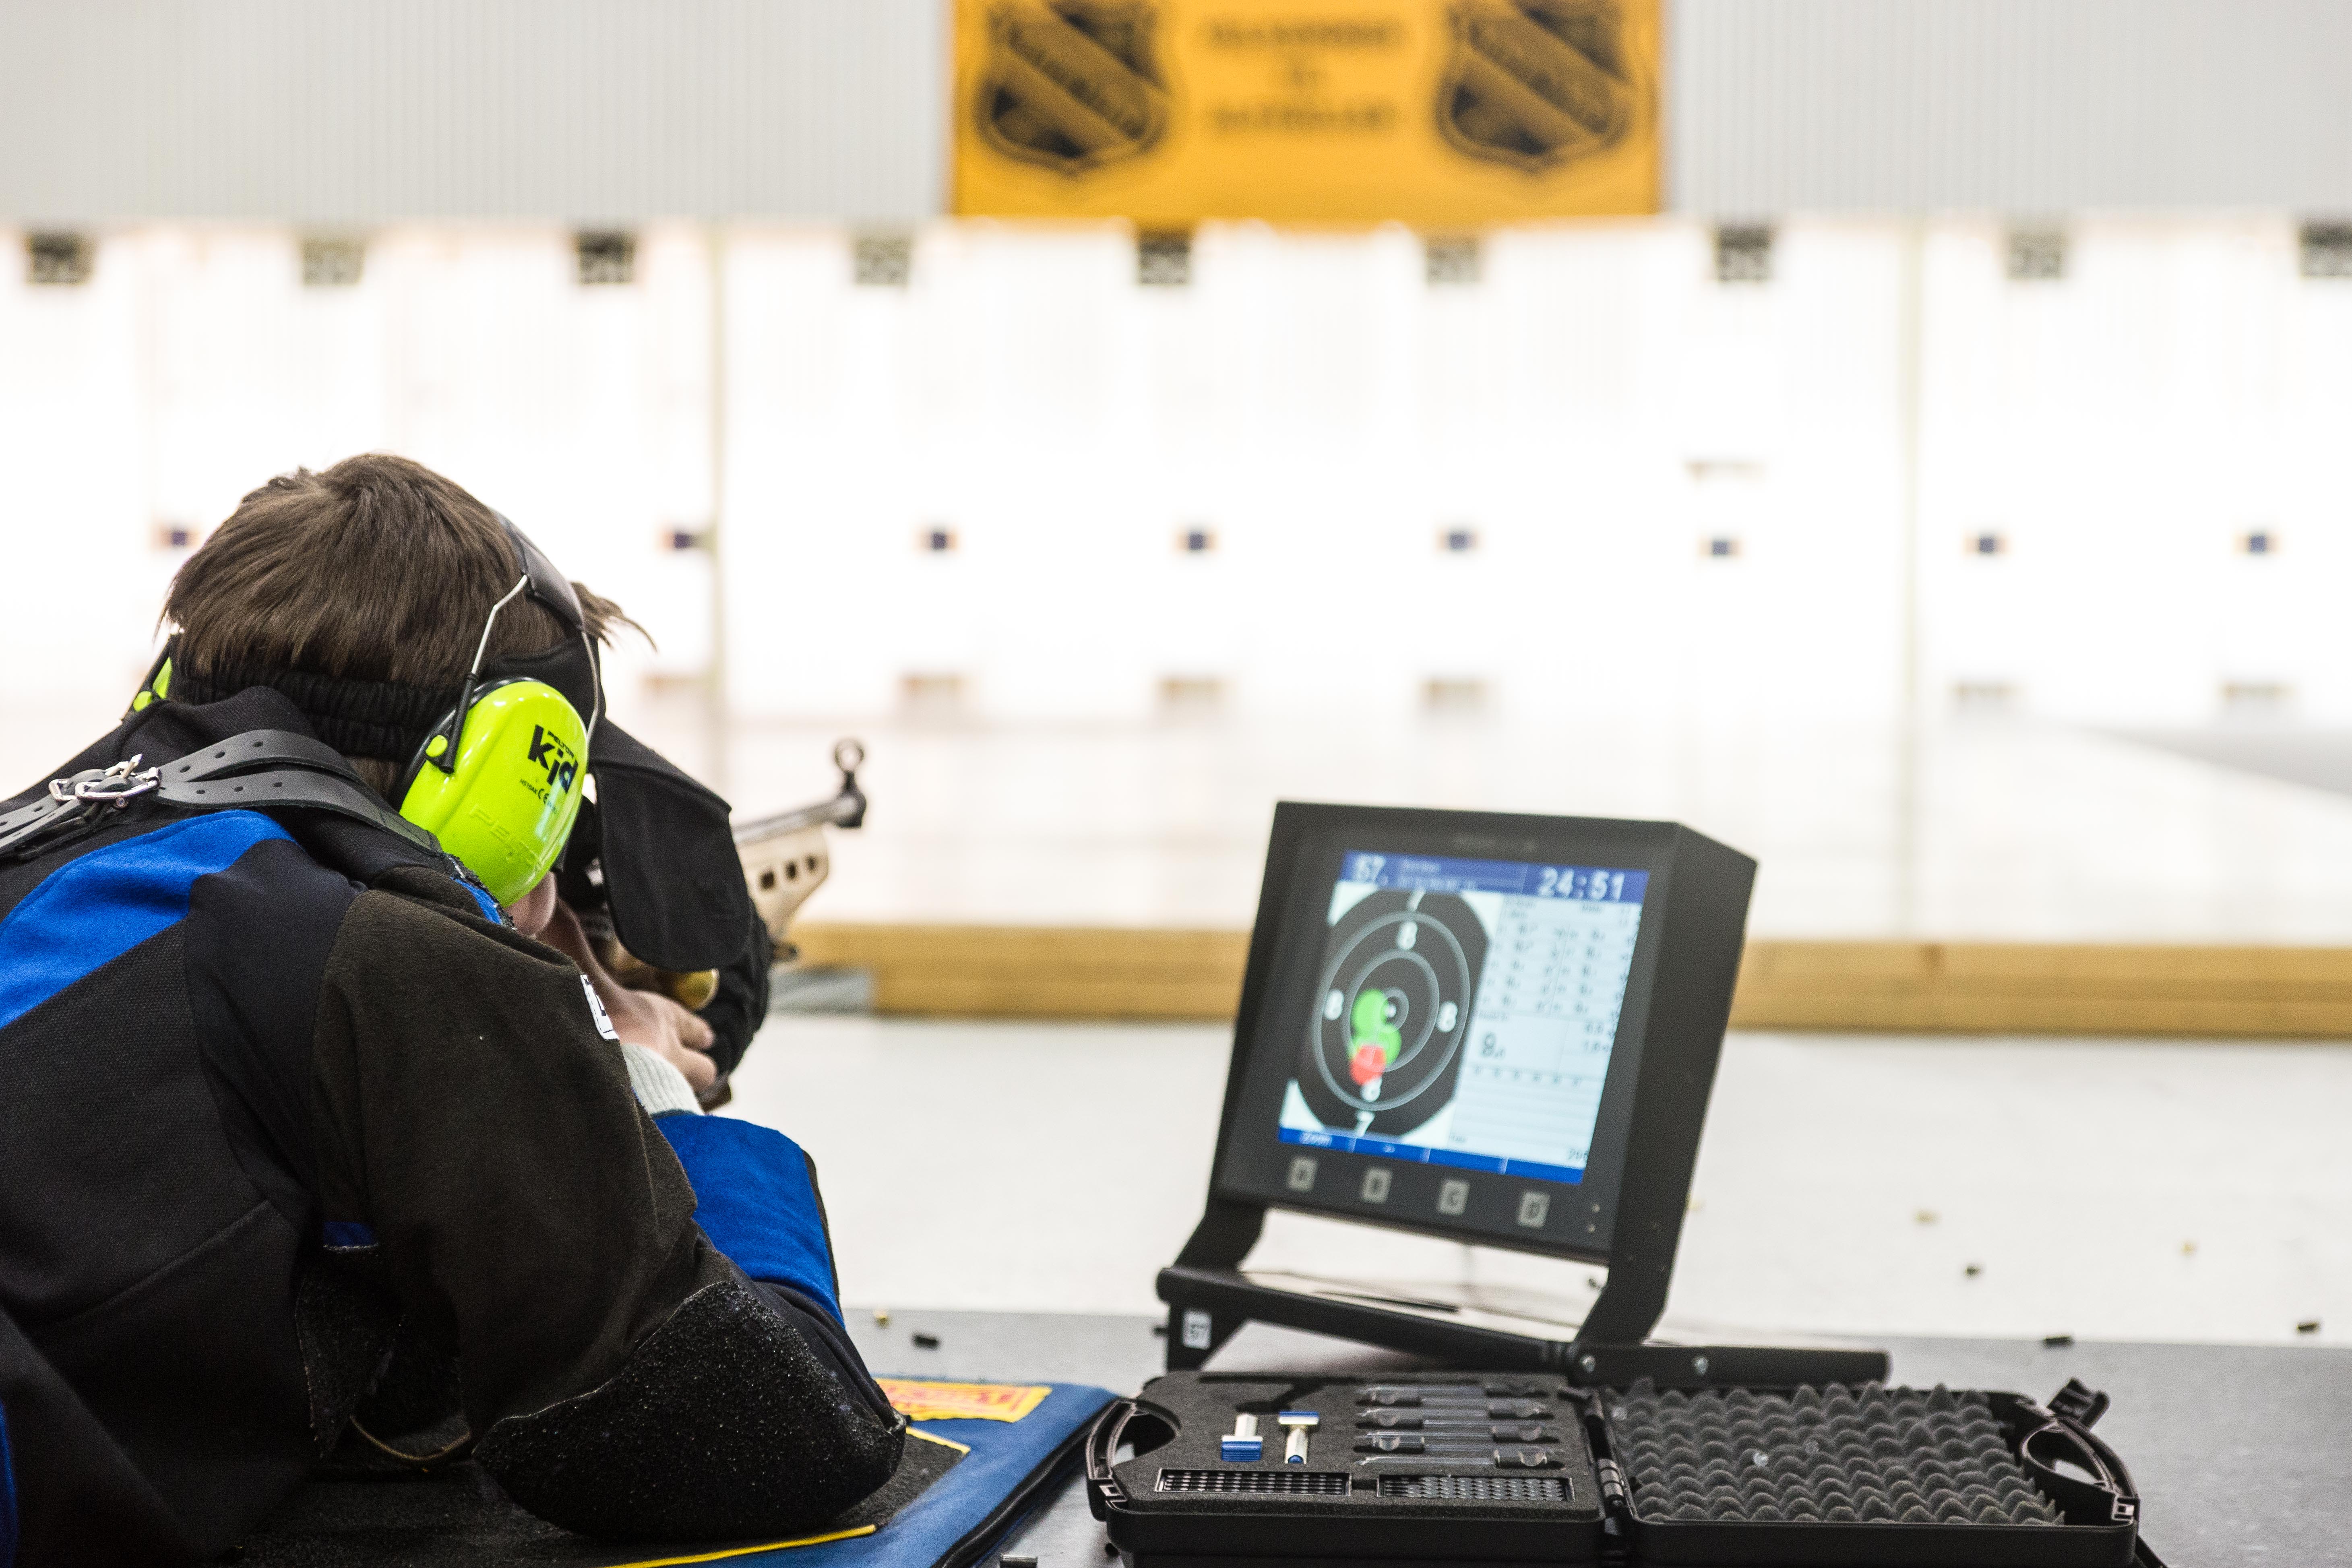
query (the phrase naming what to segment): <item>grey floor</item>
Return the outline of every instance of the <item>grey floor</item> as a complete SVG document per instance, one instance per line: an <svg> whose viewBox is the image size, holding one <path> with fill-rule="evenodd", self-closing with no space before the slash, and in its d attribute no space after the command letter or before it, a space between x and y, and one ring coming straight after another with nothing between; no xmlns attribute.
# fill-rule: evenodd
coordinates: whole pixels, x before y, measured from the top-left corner
<svg viewBox="0 0 2352 1568"><path fill-rule="evenodd" d="M2187 729L2116 731L2119 738L2241 772L2344 795L2352 795L2352 731L2255 721Z"/></svg>
<svg viewBox="0 0 2352 1568"><path fill-rule="evenodd" d="M1735 1034L1726 1047L1694 1184L1666 1327L1686 1336L1843 1334L2352 1345L2352 1046L1836 1037ZM1152 1278L1190 1233L1205 1192L1229 1047L1227 1031L1205 1026L948 1023L778 1015L739 1072L733 1114L772 1124L803 1142L822 1169L847 1300L872 1308L1152 1313ZM1299 1216L1276 1215L1255 1264L1403 1282L1464 1280L1577 1294L1586 1270Z"/></svg>

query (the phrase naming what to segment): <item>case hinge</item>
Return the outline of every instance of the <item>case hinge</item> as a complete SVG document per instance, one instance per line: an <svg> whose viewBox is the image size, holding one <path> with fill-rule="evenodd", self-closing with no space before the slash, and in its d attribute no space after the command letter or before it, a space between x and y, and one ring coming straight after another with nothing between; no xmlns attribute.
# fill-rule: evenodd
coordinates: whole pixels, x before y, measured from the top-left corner
<svg viewBox="0 0 2352 1568"><path fill-rule="evenodd" d="M2050 1401L2050 1409L2055 1414L2068 1418L2084 1429L2090 1428L2110 1406L2110 1398L2105 1392L2093 1390L2077 1378L2070 1378L2066 1384Z"/></svg>
<svg viewBox="0 0 2352 1568"><path fill-rule="evenodd" d="M1602 1458L1595 1461L1601 1496L1605 1509L1612 1512L1626 1512L1629 1508L1629 1490L1623 1469L1614 1458Z"/></svg>

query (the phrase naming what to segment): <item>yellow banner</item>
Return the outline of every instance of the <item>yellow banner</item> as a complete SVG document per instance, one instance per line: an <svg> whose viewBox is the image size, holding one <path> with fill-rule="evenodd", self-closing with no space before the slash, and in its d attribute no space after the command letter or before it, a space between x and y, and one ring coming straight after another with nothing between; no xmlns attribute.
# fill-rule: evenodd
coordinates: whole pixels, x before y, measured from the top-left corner
<svg viewBox="0 0 2352 1568"><path fill-rule="evenodd" d="M1396 220L1435 230L1551 216L1654 212L1659 194L1659 0L956 0L954 211L966 215L1129 218L1144 227L1182 227L1213 217L1349 225Z"/></svg>

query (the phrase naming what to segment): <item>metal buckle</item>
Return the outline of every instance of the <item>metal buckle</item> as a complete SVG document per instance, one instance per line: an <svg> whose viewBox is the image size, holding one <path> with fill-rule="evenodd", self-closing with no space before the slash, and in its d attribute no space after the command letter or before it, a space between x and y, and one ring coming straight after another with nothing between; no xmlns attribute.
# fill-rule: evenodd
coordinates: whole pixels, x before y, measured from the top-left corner
<svg viewBox="0 0 2352 1568"><path fill-rule="evenodd" d="M131 798L159 789L161 769L140 769L140 755L107 768L88 770L68 777L49 780L46 799L0 817L0 859L12 863L39 852L42 846L63 841L65 836L87 832L100 812L110 804L118 810L126 807Z"/></svg>
<svg viewBox="0 0 2352 1568"><path fill-rule="evenodd" d="M90 770L68 779L51 780L47 789L51 796L61 804L71 801L95 805L113 804L118 809L127 805L130 799L160 787L160 769L140 770L141 754L102 770Z"/></svg>

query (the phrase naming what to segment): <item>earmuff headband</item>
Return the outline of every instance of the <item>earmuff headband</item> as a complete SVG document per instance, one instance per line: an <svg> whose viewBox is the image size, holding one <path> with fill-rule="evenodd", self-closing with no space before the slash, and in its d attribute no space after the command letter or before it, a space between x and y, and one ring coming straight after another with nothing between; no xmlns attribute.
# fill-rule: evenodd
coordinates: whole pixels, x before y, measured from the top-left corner
<svg viewBox="0 0 2352 1568"><path fill-rule="evenodd" d="M463 723L481 686L488 643L499 616L518 597L527 595L552 614L569 635L581 640L593 700L583 725L592 735L602 712L601 665L577 596L569 581L509 517L496 514L514 547L519 575L513 586L490 606L466 679L456 703L427 741L420 760L448 774L455 771Z"/></svg>
<svg viewBox="0 0 2352 1568"><path fill-rule="evenodd" d="M583 721L592 736L602 715L601 658L587 627L585 615L570 581L511 520L498 512L499 519L515 545L519 568L530 595L563 623L567 630L581 640L588 664L593 688L592 706ZM475 668L478 670L483 655L478 650ZM488 627L482 647L487 647Z"/></svg>
<svg viewBox="0 0 2352 1568"><path fill-rule="evenodd" d="M468 682L478 679L489 639L499 616L505 606L531 587L528 575L520 579L508 593L493 605L486 620L468 673Z"/></svg>
<svg viewBox="0 0 2352 1568"><path fill-rule="evenodd" d="M500 613L509 604L532 587L528 573L491 606L484 624L476 652L454 707L436 731L435 738L442 742L436 747L428 739L424 759L446 773L454 773L457 758L457 745L465 719L474 703L488 645Z"/></svg>
<svg viewBox="0 0 2352 1568"><path fill-rule="evenodd" d="M576 632L585 628L585 615L568 579L512 521L502 514L496 514L516 547L519 570L530 584L532 595L566 624L567 629Z"/></svg>

